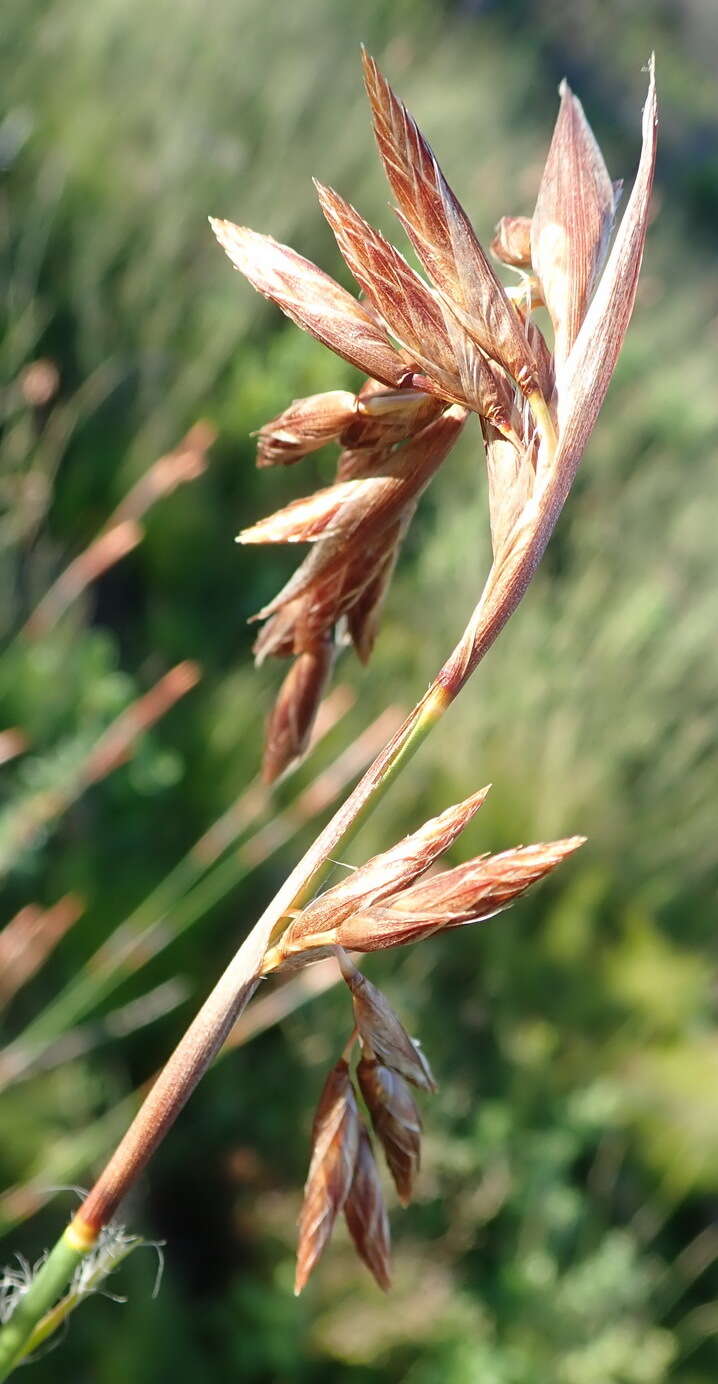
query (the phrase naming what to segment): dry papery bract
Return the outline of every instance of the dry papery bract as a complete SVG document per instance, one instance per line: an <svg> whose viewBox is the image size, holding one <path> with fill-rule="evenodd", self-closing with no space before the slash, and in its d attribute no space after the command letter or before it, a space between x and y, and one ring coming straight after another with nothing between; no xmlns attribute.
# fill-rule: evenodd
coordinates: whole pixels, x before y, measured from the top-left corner
<svg viewBox="0 0 718 1384"><path fill-rule="evenodd" d="M317 183L320 204L363 298L356 299L308 260L269 237L224 220L211 220L214 231L233 264L292 320L368 376L355 395L340 389L296 401L258 431L258 465L288 465L331 441L340 446L335 484L242 531L241 543L311 543L311 552L278 596L254 617L265 622L254 649L258 663L268 656L304 660L301 672L287 677L268 730L264 777L271 782L302 754L330 664L325 645L350 640L362 661L369 658L395 560L421 493L451 450L467 413L479 416L485 451L494 563L487 590L543 526L549 532L568 490L605 395L632 312L647 226L655 156L656 103L652 60L638 173L609 257L609 243L621 185L612 181L581 105L564 81L560 88L560 106L533 216L502 216L490 249L502 268L516 272L516 284L506 287L497 275L422 132L370 57L364 55L365 79L380 154L401 221L425 278L337 192ZM553 350L531 315L545 303L554 331Z"/></svg>
<svg viewBox="0 0 718 1384"><path fill-rule="evenodd" d="M269 721L263 773L270 782L303 752L337 644L350 640L362 661L369 658L397 554L422 492L448 455L469 415L477 414L484 445L493 563L478 607L433 688L453 697L522 597L561 510L606 393L633 309L648 222L655 159L657 112L652 59L638 172L610 252L609 246L621 185L612 181L580 103L563 81L559 112L532 216L511 214L500 218L490 250L513 286L500 280L422 133L371 58L364 55L365 78L378 148L404 230L423 272L419 271L337 191L316 183L320 205L362 296L354 298L310 262L270 238L223 220L211 224L233 264L291 319L367 376L355 394L340 389L296 401L259 430L258 465L288 465L332 441L340 447L334 483L240 532L241 543L308 543L311 551L279 594L254 617L264 622L254 647L257 663L270 656L295 659ZM421 1119L407 1082L429 1092L435 1084L420 1048L404 1029L385 996L359 972L350 956L424 939L500 912L575 850L584 838L523 846L429 873L486 797L484 790L439 816L276 925L261 970L266 974L335 953L353 1000L354 1033L320 1100L300 1228L297 1291L304 1285L342 1208L359 1253L383 1288L388 1284L388 1228L369 1135L360 1120L348 1059L357 1041L361 1052L355 1076L401 1200L408 1203L419 1168ZM554 334L551 345L532 316L537 307L547 308Z"/></svg>

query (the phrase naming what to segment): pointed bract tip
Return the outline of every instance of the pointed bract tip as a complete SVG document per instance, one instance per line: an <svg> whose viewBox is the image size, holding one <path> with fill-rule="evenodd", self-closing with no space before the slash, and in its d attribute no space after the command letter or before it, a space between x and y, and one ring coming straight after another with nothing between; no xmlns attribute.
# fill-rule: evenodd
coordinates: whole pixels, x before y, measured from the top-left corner
<svg viewBox="0 0 718 1384"><path fill-rule="evenodd" d="M365 80L371 77L378 71L376 62L372 55L370 54L366 45L362 44L361 49L362 64L364 70Z"/></svg>
<svg viewBox="0 0 718 1384"><path fill-rule="evenodd" d="M208 219L209 224L216 238L221 242L228 232L228 228L233 224L225 219L209 216Z"/></svg>
<svg viewBox="0 0 718 1384"><path fill-rule="evenodd" d="M331 187L322 183L318 178L312 176L312 182L321 207L323 210L326 204L331 205L333 199L336 195Z"/></svg>
<svg viewBox="0 0 718 1384"><path fill-rule="evenodd" d="M657 118L656 76L655 71L655 53L652 53L647 66L649 77L649 86L643 112L643 131L646 136L650 130L650 121L655 126Z"/></svg>

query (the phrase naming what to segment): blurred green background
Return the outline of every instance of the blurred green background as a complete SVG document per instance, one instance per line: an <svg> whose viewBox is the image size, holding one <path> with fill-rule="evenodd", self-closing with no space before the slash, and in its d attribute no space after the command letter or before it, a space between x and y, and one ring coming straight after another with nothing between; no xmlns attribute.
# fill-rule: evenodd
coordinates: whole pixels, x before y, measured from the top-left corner
<svg viewBox="0 0 718 1384"><path fill-rule="evenodd" d="M283 667L252 668L246 622L293 566L281 551L236 549L236 529L328 478L332 458L310 457L292 472L255 474L250 433L297 395L354 384L354 373L292 327L234 275L206 227L209 212L273 233L347 281L314 200L311 175L331 183L393 234L360 81L359 42L365 40L425 130L485 241L502 212L530 212L564 72L583 100L614 177L634 175L648 52L656 47L662 118L655 210L634 322L573 496L531 592L469 689L352 847L355 862L489 780L495 787L459 855L581 831L590 842L553 880L501 919L368 965L429 1053L441 1090L426 1107L425 1164L415 1207L392 1210L397 1282L386 1301L353 1258L342 1226L302 1300L291 1297L293 1246L313 1103L349 1028L345 995L292 993L283 1019L268 1000L260 1032L210 1072L126 1210L129 1229L166 1241L166 1276L154 1301L152 1252L132 1256L115 1281L124 1306L100 1297L82 1307L59 1349L33 1368L41 1381L405 1381L410 1384L711 1384L718 1376L718 1042L715 1028L717 448L718 248L718 12L711 0L517 0L455 4L408 0L268 5L262 0L4 0L0 121L3 407L0 537L0 731L6 731L0 821L3 919L34 933L35 974L0 977L7 1051L0 1058L1 1258L35 1257L56 1237L76 1199L56 1186L87 1185L132 1112L136 1091L166 1055L235 946L327 813L299 795L388 705L411 705L460 631L490 558L479 434L472 428L423 501L392 589L372 666L340 661L346 713L270 803L245 802L216 861L191 849L257 774L263 719ZM152 506L128 554L82 591L66 584L25 624L59 574L93 542L133 484L202 417L218 432L205 471ZM91 782L87 756L117 716L183 659L201 664L200 681L133 744L127 762Z"/></svg>

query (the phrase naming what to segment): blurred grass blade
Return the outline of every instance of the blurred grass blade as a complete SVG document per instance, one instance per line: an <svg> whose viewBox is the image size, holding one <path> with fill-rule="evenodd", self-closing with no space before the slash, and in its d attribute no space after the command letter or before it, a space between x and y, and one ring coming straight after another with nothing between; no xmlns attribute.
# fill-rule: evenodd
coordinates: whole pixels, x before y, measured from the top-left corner
<svg viewBox="0 0 718 1384"><path fill-rule="evenodd" d="M187 434L177 448L151 465L112 514L97 537L68 565L46 592L28 621L22 633L36 640L51 630L70 606L94 581L137 547L144 537L144 531L138 522L150 507L182 485L200 477L206 468L206 452L215 439L215 431L208 423L198 422Z"/></svg>
<svg viewBox="0 0 718 1384"><path fill-rule="evenodd" d="M36 904L28 904L0 931L0 1008L8 1003L17 992L45 963L57 944L82 914L85 905L76 896L67 895L50 908L45 910Z"/></svg>
<svg viewBox="0 0 718 1384"><path fill-rule="evenodd" d="M184 661L168 672L145 694L122 711L64 779L54 787L30 794L24 800L11 802L0 817L0 876L7 874L23 851L32 845L40 833L47 830L88 788L112 772L131 757L138 739L196 685L201 675L197 664Z"/></svg>
<svg viewBox="0 0 718 1384"><path fill-rule="evenodd" d="M37 1057L68 1028L106 999L128 976L135 973L192 926L255 869L336 801L348 784L372 758L378 748L401 721L399 709L389 708L327 769L286 808L245 840L233 854L214 868L202 879L205 858L193 849L141 907L117 930L62 992L0 1056L0 1085L9 1085L31 1071ZM193 875L198 882L188 893L187 886Z"/></svg>

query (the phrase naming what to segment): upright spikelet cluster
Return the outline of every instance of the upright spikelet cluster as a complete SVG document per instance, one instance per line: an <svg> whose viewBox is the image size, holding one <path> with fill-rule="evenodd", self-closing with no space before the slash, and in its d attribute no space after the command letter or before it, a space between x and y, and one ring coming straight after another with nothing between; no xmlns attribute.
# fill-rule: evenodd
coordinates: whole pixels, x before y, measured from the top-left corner
<svg viewBox="0 0 718 1384"><path fill-rule="evenodd" d="M644 146L636 182L608 265L604 268L621 185L612 182L580 103L562 82L559 113L532 218L511 215L500 220L491 249L496 259L518 273L518 286L504 288L420 130L371 59L365 55L365 78L379 151L405 232L426 277L421 274L336 191L316 183L320 205L363 296L358 301L309 261L270 238L227 221L211 220L215 233L234 265L291 319L369 377L355 396L342 389L296 401L259 431L258 466L287 465L332 441L341 446L335 483L239 533L241 543L311 543L312 550L280 593L254 617L265 622L254 649L258 663L269 656L295 659L268 723L264 776L272 781L305 749L316 710L331 670L337 640L348 637L363 662L371 655L383 601L404 536L422 492L451 449L469 412L478 415L485 446L494 565L505 559L527 511L550 470L582 450L600 408L632 311L645 234L654 163L656 114L653 72L644 117ZM546 306L555 335L552 351L531 313Z"/></svg>

